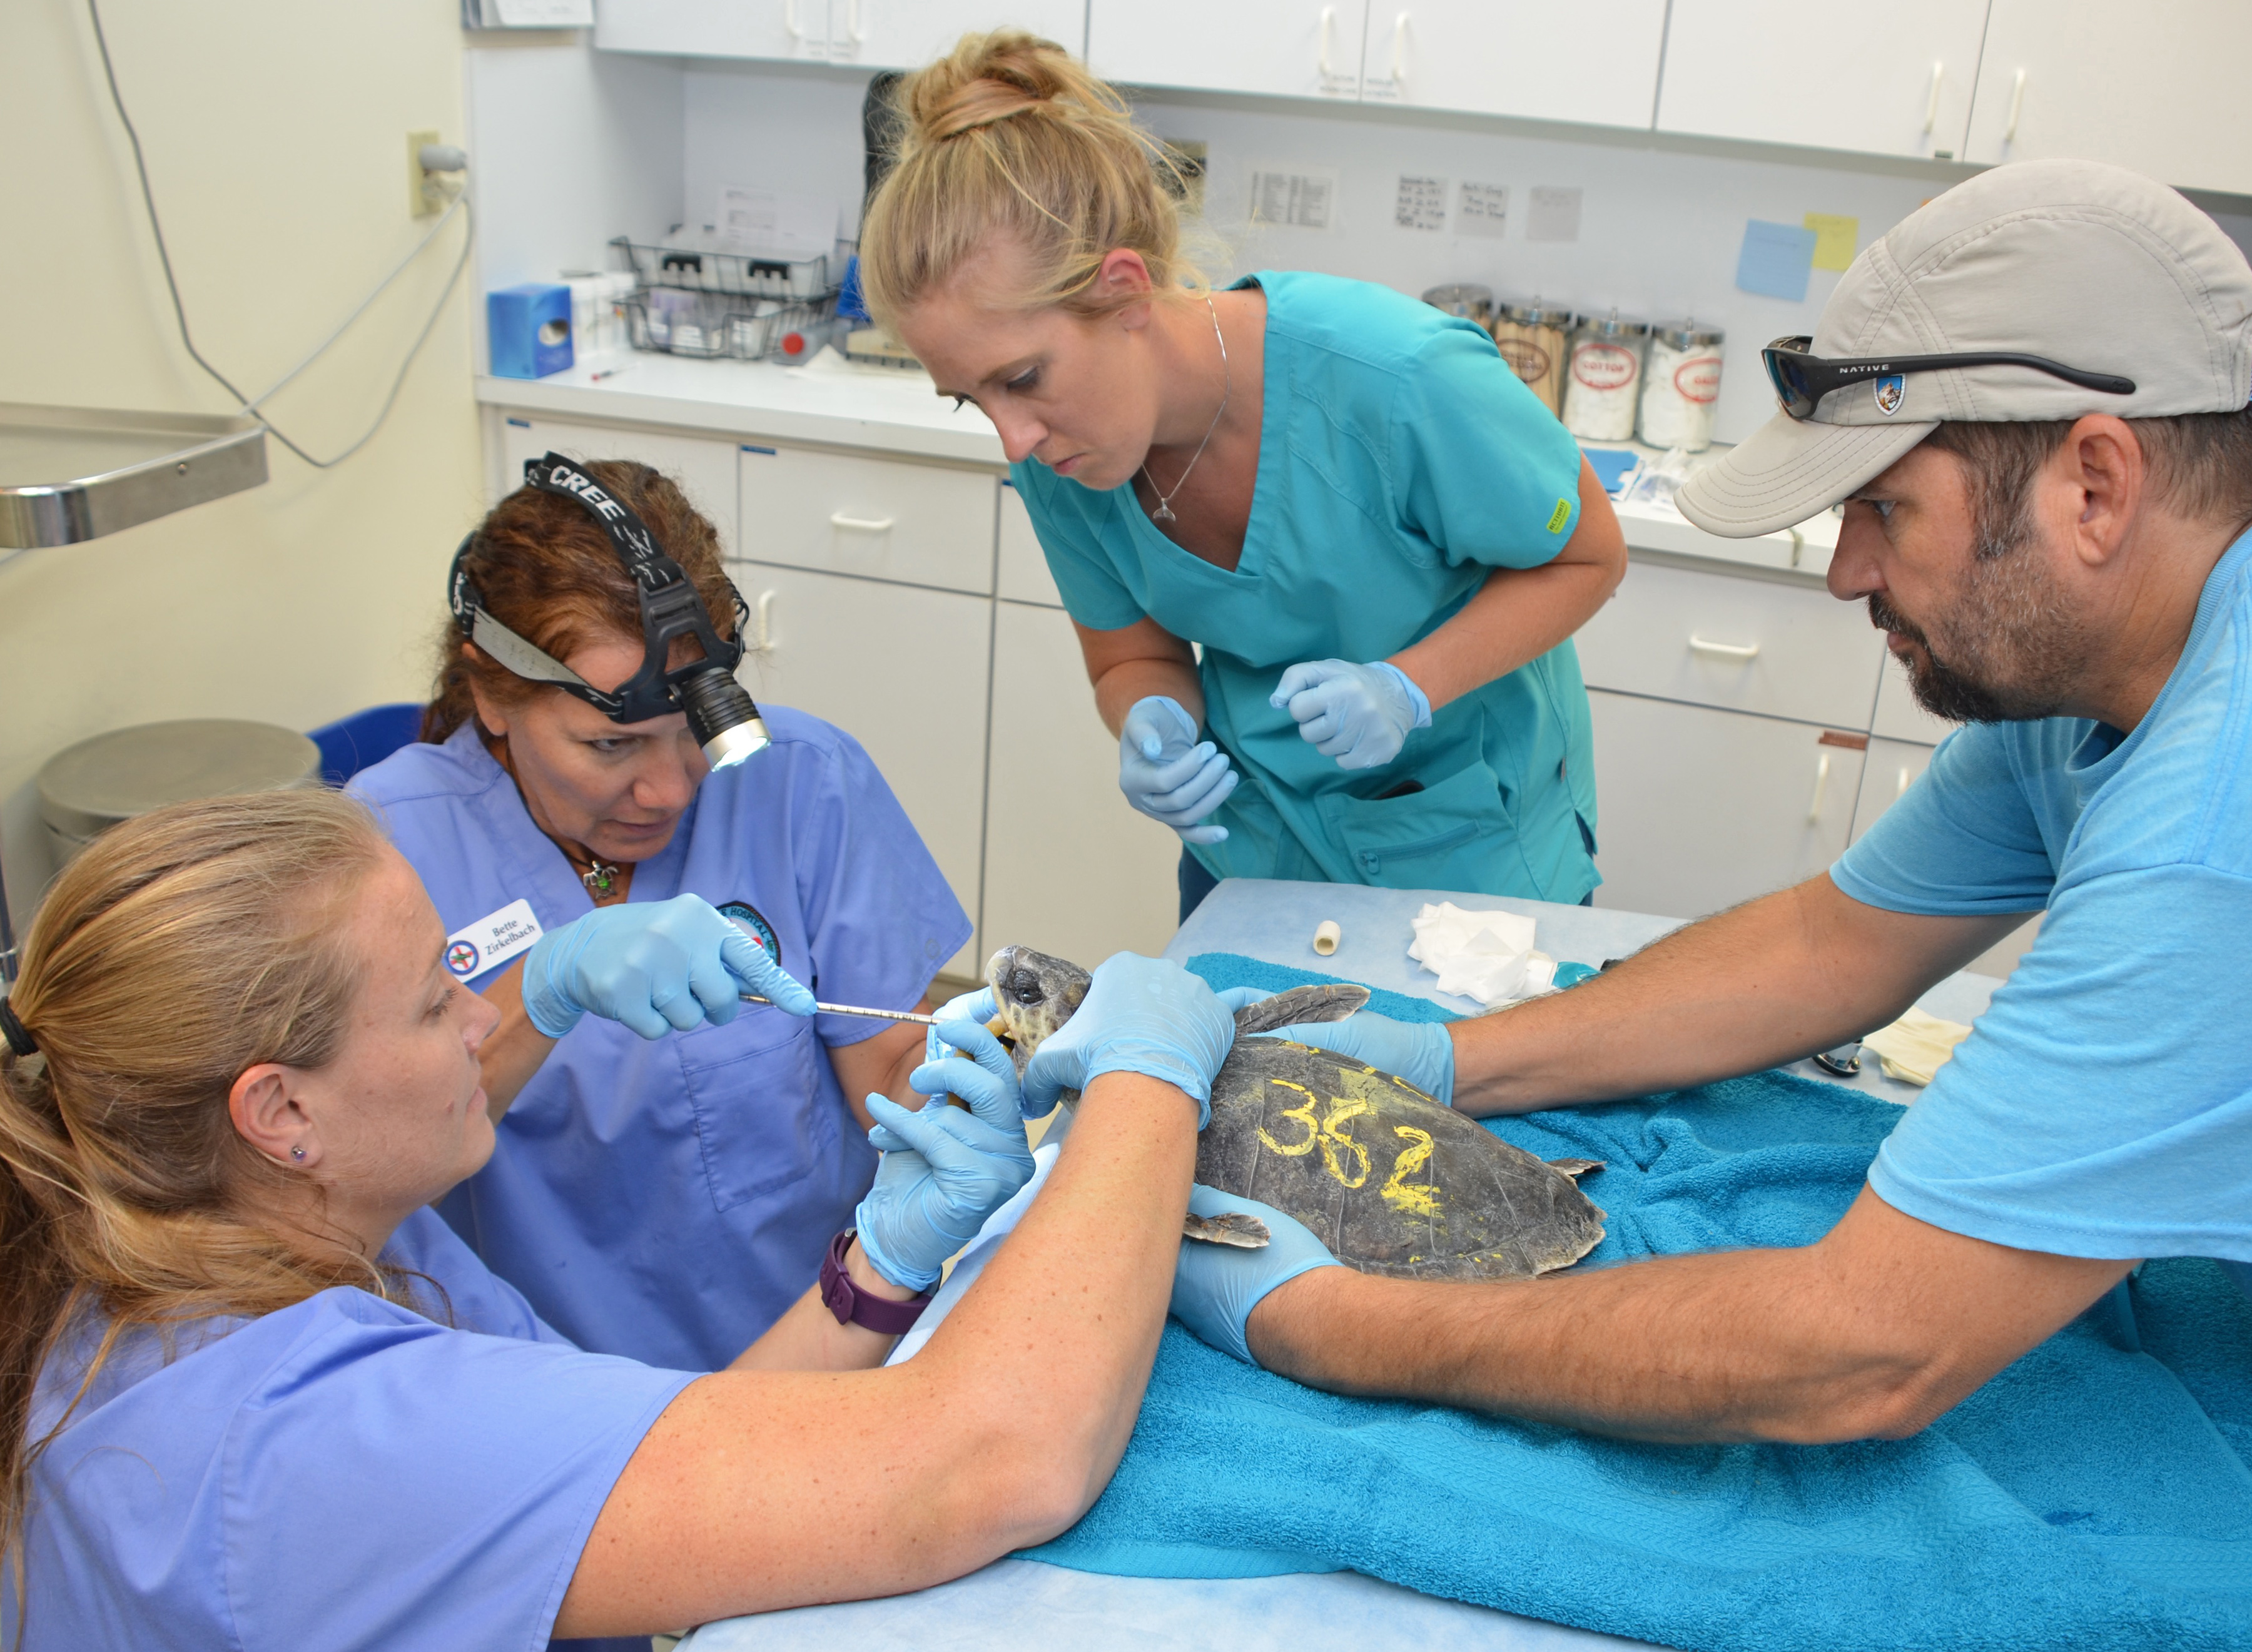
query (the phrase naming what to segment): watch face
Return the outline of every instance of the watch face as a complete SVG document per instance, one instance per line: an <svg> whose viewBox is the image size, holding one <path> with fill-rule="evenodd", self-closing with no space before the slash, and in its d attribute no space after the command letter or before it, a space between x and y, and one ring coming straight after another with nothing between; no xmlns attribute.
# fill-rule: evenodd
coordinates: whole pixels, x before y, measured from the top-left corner
<svg viewBox="0 0 2252 1652"><path fill-rule="evenodd" d="M717 910L767 951L771 960L778 966L784 965L777 934L767 918L748 902L732 900L718 906Z"/></svg>

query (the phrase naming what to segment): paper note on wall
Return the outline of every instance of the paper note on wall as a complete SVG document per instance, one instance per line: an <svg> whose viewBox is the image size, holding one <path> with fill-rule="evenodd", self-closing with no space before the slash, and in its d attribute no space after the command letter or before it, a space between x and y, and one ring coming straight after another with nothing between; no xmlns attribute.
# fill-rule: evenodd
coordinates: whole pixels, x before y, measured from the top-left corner
<svg viewBox="0 0 2252 1652"><path fill-rule="evenodd" d="M1248 219L1255 225L1287 226L1326 231L1335 225L1338 174L1327 171L1297 171L1260 167L1253 171L1250 183Z"/></svg>
<svg viewBox="0 0 2252 1652"><path fill-rule="evenodd" d="M1456 233L1497 239L1504 236L1506 226L1510 192L1507 185L1464 182L1460 185L1456 219Z"/></svg>
<svg viewBox="0 0 2252 1652"><path fill-rule="evenodd" d="M1535 186L1531 189L1526 235L1529 241L1575 242L1579 238L1583 191L1578 187Z"/></svg>
<svg viewBox="0 0 2252 1652"><path fill-rule="evenodd" d="M1443 232L1446 221L1447 179L1423 176L1401 175L1398 179L1395 209L1395 226L1401 228L1425 232Z"/></svg>
<svg viewBox="0 0 2252 1652"><path fill-rule="evenodd" d="M1817 236L1811 229L1760 220L1748 221L1734 283L1741 290L1802 302L1805 298Z"/></svg>
<svg viewBox="0 0 2252 1652"><path fill-rule="evenodd" d="M838 225L838 203L831 198L741 185L726 185L721 190L714 228L720 236L745 246L774 253L827 253L834 247Z"/></svg>
<svg viewBox="0 0 2252 1652"><path fill-rule="evenodd" d="M1804 216L1804 228L1814 233L1817 239L1811 265L1816 270L1842 271L1849 267L1857 251L1859 222L1856 217L1809 212Z"/></svg>

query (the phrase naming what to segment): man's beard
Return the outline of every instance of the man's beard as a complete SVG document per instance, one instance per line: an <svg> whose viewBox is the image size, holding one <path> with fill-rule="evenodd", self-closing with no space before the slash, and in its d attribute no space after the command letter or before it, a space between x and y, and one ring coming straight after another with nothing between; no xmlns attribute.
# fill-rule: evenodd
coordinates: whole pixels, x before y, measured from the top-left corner
<svg viewBox="0 0 2252 1652"><path fill-rule="evenodd" d="M1871 620L1879 628L1897 633L1917 646L1906 658L1915 699L1929 712L1947 721L1986 723L2038 719L2059 714L2068 703L2087 653L2084 625L2067 610L2027 531L2001 541L1983 533L1951 614L1933 621L1929 630L1916 626L1880 593L1867 598Z"/></svg>

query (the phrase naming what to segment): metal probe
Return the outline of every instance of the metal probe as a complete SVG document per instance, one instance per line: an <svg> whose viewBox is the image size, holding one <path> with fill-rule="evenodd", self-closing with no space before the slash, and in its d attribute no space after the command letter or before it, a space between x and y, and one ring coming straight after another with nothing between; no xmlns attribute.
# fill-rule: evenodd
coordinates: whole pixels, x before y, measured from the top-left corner
<svg viewBox="0 0 2252 1652"><path fill-rule="evenodd" d="M935 1017L918 1013L817 1002L817 1009L821 1013L881 1019L932 1026L939 1024ZM775 1001L760 995L746 993L740 995L744 1001L771 1005Z"/></svg>

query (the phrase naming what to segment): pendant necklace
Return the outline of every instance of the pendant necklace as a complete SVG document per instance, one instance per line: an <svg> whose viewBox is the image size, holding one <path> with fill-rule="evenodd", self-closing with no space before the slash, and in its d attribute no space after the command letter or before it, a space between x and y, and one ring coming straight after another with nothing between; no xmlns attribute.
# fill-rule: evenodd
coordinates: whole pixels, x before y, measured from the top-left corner
<svg viewBox="0 0 2252 1652"><path fill-rule="evenodd" d="M1232 371L1211 295L1206 295L1223 366L1224 381L1222 399L1199 446L1170 492L1161 491L1147 468L1146 460L1141 472L1158 497L1157 507L1150 514L1152 523L1162 526L1178 520L1170 504L1171 498L1178 493L1199 459L1227 409L1232 392Z"/></svg>
<svg viewBox="0 0 2252 1652"><path fill-rule="evenodd" d="M614 892L617 876L622 868L617 865L606 864L589 855L587 858L587 868L580 873L580 880L597 902L608 899ZM575 866L576 857L566 852L566 858L572 860Z"/></svg>

